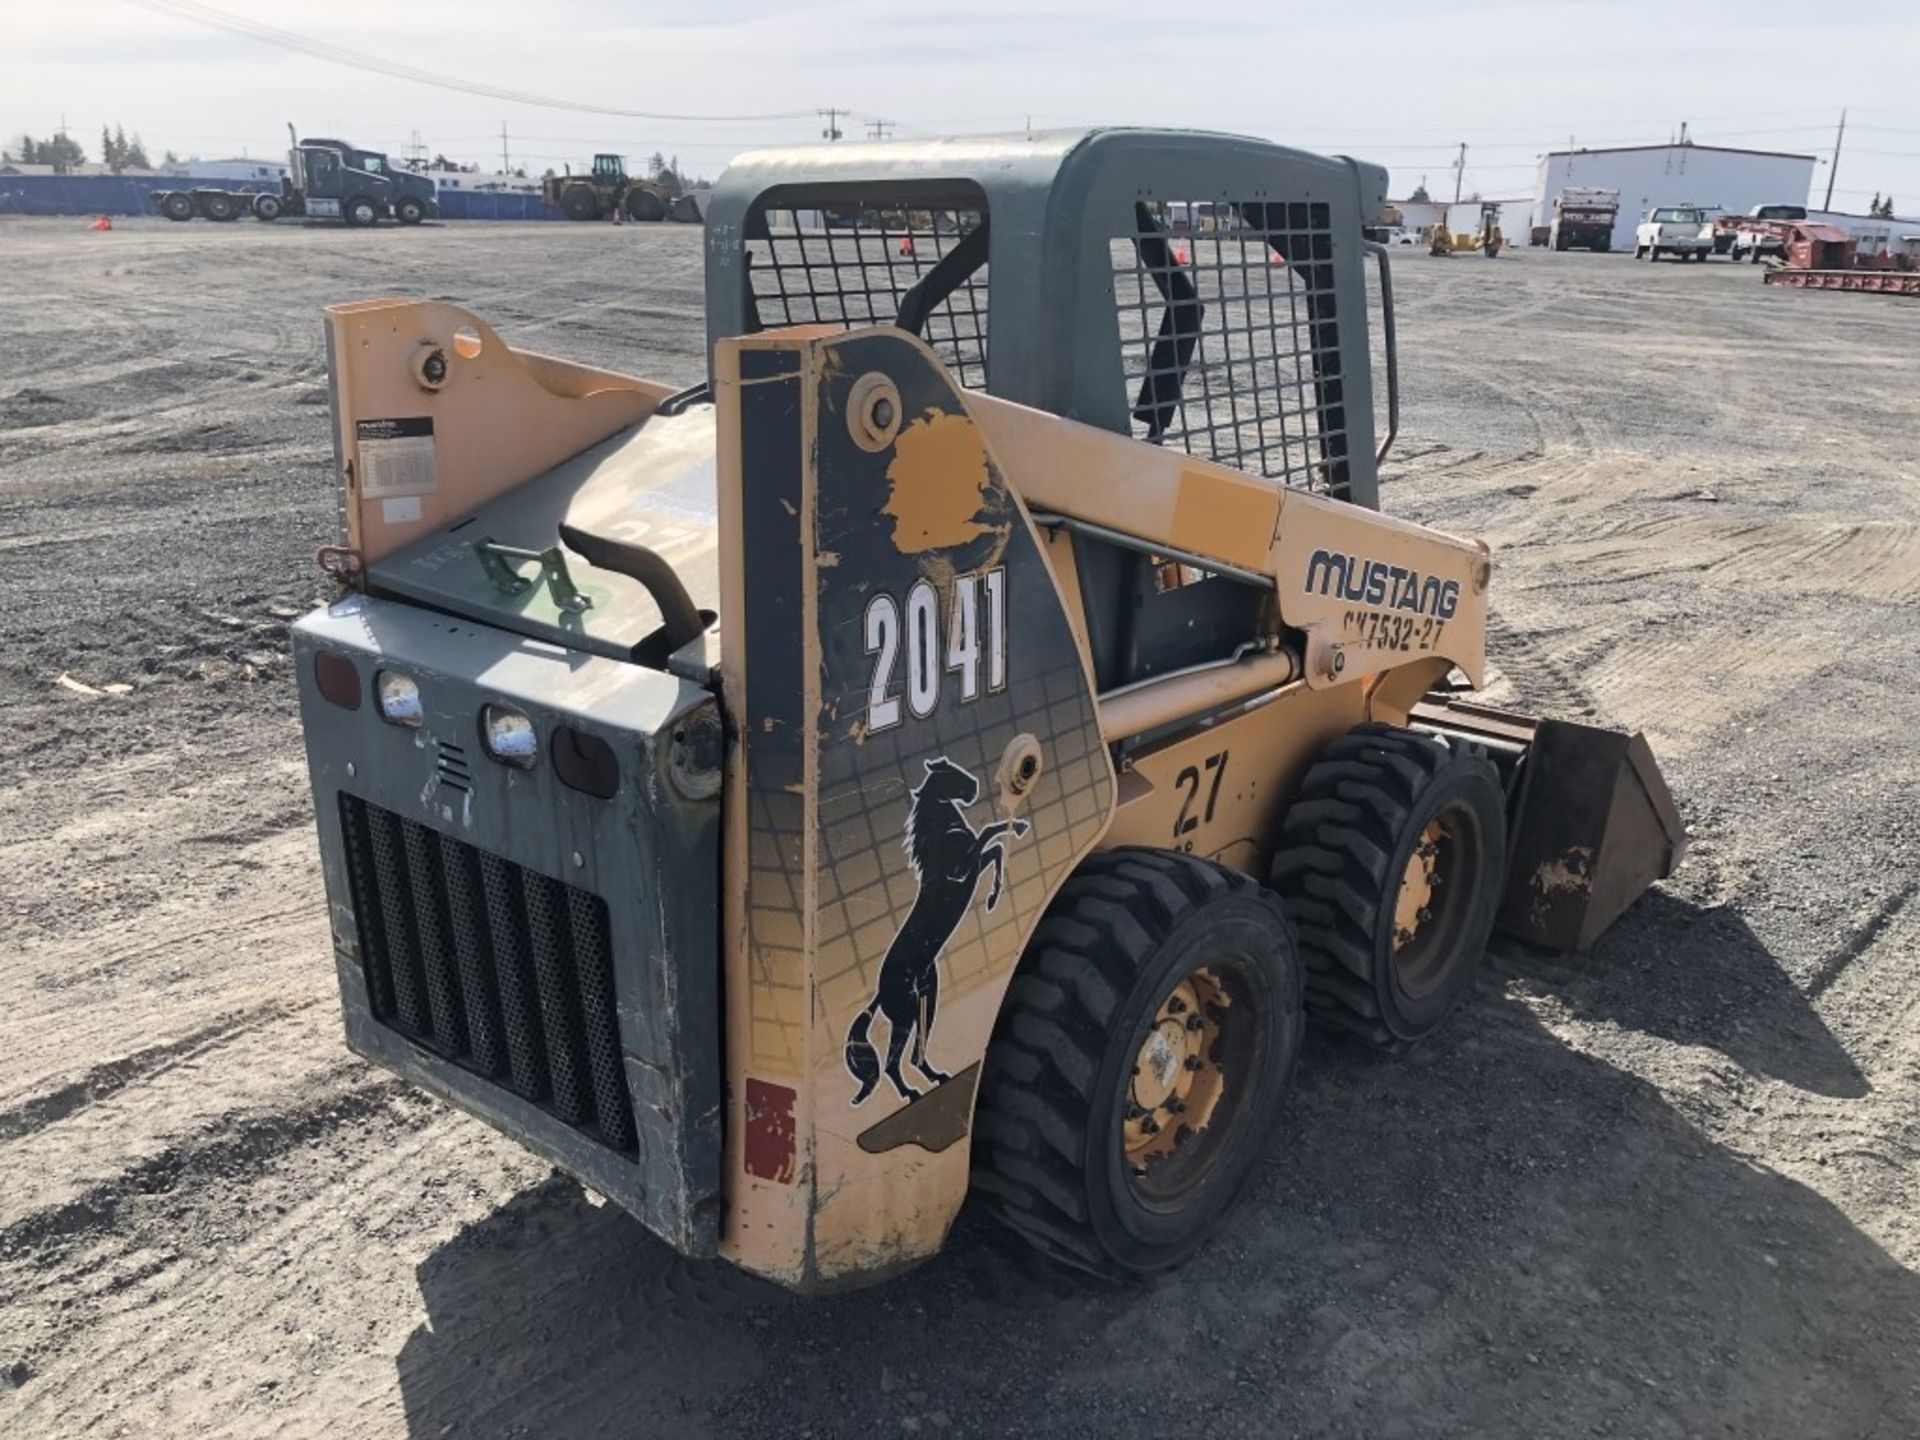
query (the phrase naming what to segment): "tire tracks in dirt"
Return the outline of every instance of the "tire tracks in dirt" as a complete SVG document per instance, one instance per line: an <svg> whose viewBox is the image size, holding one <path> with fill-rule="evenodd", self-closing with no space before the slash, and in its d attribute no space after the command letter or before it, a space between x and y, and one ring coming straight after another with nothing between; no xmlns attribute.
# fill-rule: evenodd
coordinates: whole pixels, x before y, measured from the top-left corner
<svg viewBox="0 0 1920 1440"><path fill-rule="evenodd" d="M89 1068L80 1078L0 1112L0 1144L30 1135L62 1121L106 1099L130 1085L154 1077L179 1062L197 1056L274 1019L283 1018L316 1002L311 1000L292 1007L275 1002L228 1015L177 1040L141 1049L130 1055Z"/></svg>

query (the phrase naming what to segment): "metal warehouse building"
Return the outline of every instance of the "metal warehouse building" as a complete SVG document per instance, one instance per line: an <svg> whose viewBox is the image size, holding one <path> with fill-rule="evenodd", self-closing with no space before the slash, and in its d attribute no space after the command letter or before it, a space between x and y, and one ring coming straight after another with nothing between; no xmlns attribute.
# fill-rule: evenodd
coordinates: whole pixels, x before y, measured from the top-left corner
<svg viewBox="0 0 1920 1440"><path fill-rule="evenodd" d="M1552 151L1541 158L1535 195L1535 224L1551 224L1554 198L1567 186L1617 189L1621 203L1612 241L1614 250L1631 250L1637 223L1656 205L1697 204L1724 213L1741 213L1763 203L1807 204L1816 163L1813 156L1688 144Z"/></svg>

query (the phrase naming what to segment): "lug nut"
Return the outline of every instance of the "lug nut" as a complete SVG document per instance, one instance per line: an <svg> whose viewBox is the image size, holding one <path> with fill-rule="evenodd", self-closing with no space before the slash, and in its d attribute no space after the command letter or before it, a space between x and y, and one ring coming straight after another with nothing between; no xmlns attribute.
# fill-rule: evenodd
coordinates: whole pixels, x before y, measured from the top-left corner
<svg viewBox="0 0 1920 1440"><path fill-rule="evenodd" d="M1189 1014L1185 1022L1185 1028L1190 1031L1197 1032L1203 1028L1203 1018L1197 1013Z"/></svg>
<svg viewBox="0 0 1920 1440"><path fill-rule="evenodd" d="M1140 1125L1144 1133L1151 1135L1157 1133L1160 1127L1157 1120L1149 1113L1141 1118Z"/></svg>
<svg viewBox="0 0 1920 1440"><path fill-rule="evenodd" d="M1185 1058L1184 1068L1191 1072L1196 1072L1203 1068L1203 1062L1198 1055L1190 1055Z"/></svg>
<svg viewBox="0 0 1920 1440"><path fill-rule="evenodd" d="M1179 1015L1185 1012L1187 1007L1182 999L1177 995L1169 998L1167 1005L1168 1014Z"/></svg>

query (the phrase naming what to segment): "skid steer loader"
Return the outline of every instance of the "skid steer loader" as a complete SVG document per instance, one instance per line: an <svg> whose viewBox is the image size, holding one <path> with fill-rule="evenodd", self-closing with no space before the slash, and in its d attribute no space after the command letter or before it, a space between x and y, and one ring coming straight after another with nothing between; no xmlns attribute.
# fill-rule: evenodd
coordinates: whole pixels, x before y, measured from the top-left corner
<svg viewBox="0 0 1920 1440"><path fill-rule="evenodd" d="M511 348L482 321L447 304L381 299L329 309L326 323L345 536L320 554L341 594L295 627L302 710L349 1045L484 1119L622 1206L669 1243L807 1291L883 1277L937 1252L967 1193L1050 1256L1109 1275L1178 1263L1219 1223L1269 1137L1310 1018L1388 1048L1428 1036L1462 997L1495 924L1543 946L1582 947L1680 856L1674 808L1643 739L1479 707L1491 566L1487 547L1378 514L1377 471L1399 409L1388 254L1361 237L1385 207L1382 169L1215 134L1115 131L750 153L716 187L705 233L709 379L686 390ZM1369 262L1378 266L1384 395L1370 366ZM1220 223L1175 242L1167 219L1199 204Z"/></svg>

